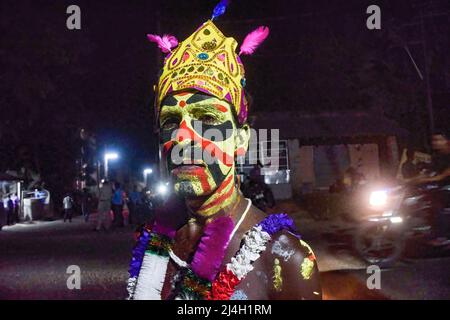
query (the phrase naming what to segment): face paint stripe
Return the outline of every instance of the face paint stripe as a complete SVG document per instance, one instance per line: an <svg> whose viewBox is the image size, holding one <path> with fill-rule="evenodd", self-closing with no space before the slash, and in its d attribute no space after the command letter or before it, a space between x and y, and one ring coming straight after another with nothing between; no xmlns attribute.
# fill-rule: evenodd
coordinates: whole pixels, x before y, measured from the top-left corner
<svg viewBox="0 0 450 320"><path fill-rule="evenodd" d="M178 101L177 100L175 97L171 96L167 96L166 99L165 97L161 104L163 106L176 106Z"/></svg>
<svg viewBox="0 0 450 320"><path fill-rule="evenodd" d="M309 280L311 277L314 271L314 262L310 259L307 257L305 258L304 258L302 263L300 267L300 273L303 279L305 280Z"/></svg>
<svg viewBox="0 0 450 320"><path fill-rule="evenodd" d="M186 103L190 104L206 100L213 98L212 96L198 93L196 93L194 94L186 100Z"/></svg>
<svg viewBox="0 0 450 320"><path fill-rule="evenodd" d="M200 144L203 150L206 150L210 154L221 162L228 167L231 167L234 163L234 158L221 150L219 147L212 142L205 140L196 134L196 132L189 128L186 124L185 120L183 120L177 133L176 139L181 142L186 138L185 135L180 135L180 133L188 133L188 138Z"/></svg>
<svg viewBox="0 0 450 320"><path fill-rule="evenodd" d="M211 189L210 183L208 182L207 177L206 175L199 175L198 178L199 180L203 191L207 191Z"/></svg>
<svg viewBox="0 0 450 320"><path fill-rule="evenodd" d="M185 140L186 139L194 140L194 131L193 131L189 128L188 127L185 120L183 120L180 124L179 130L178 128L175 136L175 140L176 140L179 142L181 142Z"/></svg>
<svg viewBox="0 0 450 320"><path fill-rule="evenodd" d="M213 129L219 132L220 136L218 137L214 135L211 135L211 138L214 137L214 141L219 142L224 141L228 139L232 136L233 132L233 126L231 121L227 121L221 124L215 125L210 125L202 123L198 120L192 120L191 123L191 127L195 130L198 135L203 136L203 133L208 132L208 130ZM201 127L202 132L197 131L196 129L200 129ZM197 121L201 123L199 126L197 123Z"/></svg>
<svg viewBox="0 0 450 320"><path fill-rule="evenodd" d="M177 93L177 96L185 96L189 94L192 94L192 92L187 91L185 92L181 92Z"/></svg>
<svg viewBox="0 0 450 320"><path fill-rule="evenodd" d="M185 178L196 179L198 180L202 189L202 191L207 191L211 189L211 186L209 182L208 181L207 176L206 176L202 174L201 173L203 169L199 167L197 171L196 169L197 172L194 171L190 173L183 174L179 174L179 177Z"/></svg>
<svg viewBox="0 0 450 320"><path fill-rule="evenodd" d="M218 190L217 188L217 193L219 193L223 191L228 185L232 179L234 177L230 176L219 186Z"/></svg>
<svg viewBox="0 0 450 320"><path fill-rule="evenodd" d="M220 161L225 165L230 168L234 163L234 158L224 152L218 147L213 143L208 141L203 140L199 142L202 144L202 148L210 153L212 157L214 157Z"/></svg>
<svg viewBox="0 0 450 320"><path fill-rule="evenodd" d="M219 104L213 104L213 105L217 110L222 112L225 113L229 110L224 106Z"/></svg>
<svg viewBox="0 0 450 320"><path fill-rule="evenodd" d="M237 149L236 154L238 156L244 156L245 154L245 149L241 147Z"/></svg>
<svg viewBox="0 0 450 320"><path fill-rule="evenodd" d="M173 146L173 142L171 141L169 141L163 144L163 153L166 154L167 154L172 147Z"/></svg>
<svg viewBox="0 0 450 320"><path fill-rule="evenodd" d="M281 275L282 269L279 261L276 257L274 260L273 273L273 285L276 291L281 291L282 289L283 280Z"/></svg>
<svg viewBox="0 0 450 320"><path fill-rule="evenodd" d="M229 191L222 195L217 198L209 204L201 208L202 211L209 209L215 206L219 203L225 202L223 201L228 198L232 195L234 190L234 186L232 185Z"/></svg>

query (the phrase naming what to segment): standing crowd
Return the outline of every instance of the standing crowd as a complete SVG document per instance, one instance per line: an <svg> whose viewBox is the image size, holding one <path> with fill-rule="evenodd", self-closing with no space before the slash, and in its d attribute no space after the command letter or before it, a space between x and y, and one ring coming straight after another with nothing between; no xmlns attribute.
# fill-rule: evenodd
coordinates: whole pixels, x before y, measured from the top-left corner
<svg viewBox="0 0 450 320"><path fill-rule="evenodd" d="M98 196L98 201L96 208L98 213L94 231L108 231L114 228L121 228L127 225L144 223L143 222L152 216L153 208L153 202L149 193L146 189L139 191L137 186L133 186L132 190L128 192L125 191L119 182L112 182L104 180L99 187ZM96 210L93 198L86 188L82 192L79 196L79 206L85 222L89 222L91 212ZM75 202L71 195L67 194L63 199L64 217L64 222L69 221L71 223L74 209Z"/></svg>

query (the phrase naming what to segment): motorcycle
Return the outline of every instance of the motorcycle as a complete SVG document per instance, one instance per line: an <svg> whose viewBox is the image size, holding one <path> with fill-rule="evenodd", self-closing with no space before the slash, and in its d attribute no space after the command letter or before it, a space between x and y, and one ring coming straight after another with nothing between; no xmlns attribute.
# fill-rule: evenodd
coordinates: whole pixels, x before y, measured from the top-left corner
<svg viewBox="0 0 450 320"><path fill-rule="evenodd" d="M450 192L450 186L441 187L433 184L418 186L396 186L388 188L374 190L369 193L368 201L369 205L366 211L367 215L359 224L354 239L354 247L359 255L370 264L375 264L381 267L389 267L395 264L405 253L407 243L414 242L418 244L428 246L433 234L433 218L436 213L433 209L434 195L438 192ZM450 249L450 246L444 246L443 250Z"/></svg>

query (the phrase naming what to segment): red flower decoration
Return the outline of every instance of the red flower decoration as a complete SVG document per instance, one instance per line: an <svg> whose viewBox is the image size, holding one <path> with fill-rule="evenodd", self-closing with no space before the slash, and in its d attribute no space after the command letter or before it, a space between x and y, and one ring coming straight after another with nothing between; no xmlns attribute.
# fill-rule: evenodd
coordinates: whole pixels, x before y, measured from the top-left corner
<svg viewBox="0 0 450 320"><path fill-rule="evenodd" d="M211 290L206 297L207 300L229 300L235 290L235 287L241 282L230 270L226 269L225 271L220 272L217 278L212 284Z"/></svg>

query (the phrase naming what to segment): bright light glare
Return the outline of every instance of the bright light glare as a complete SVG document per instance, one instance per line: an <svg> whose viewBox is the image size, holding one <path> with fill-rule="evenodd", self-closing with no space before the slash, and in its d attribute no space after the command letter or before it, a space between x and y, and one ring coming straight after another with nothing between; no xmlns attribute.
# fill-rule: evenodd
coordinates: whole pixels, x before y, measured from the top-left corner
<svg viewBox="0 0 450 320"><path fill-rule="evenodd" d="M161 184L157 187L157 191L158 193L163 195L167 193L168 189L168 187L166 185L162 184Z"/></svg>
<svg viewBox="0 0 450 320"><path fill-rule="evenodd" d="M400 217L394 217L390 218L390 221L393 223L399 223L403 222L403 219Z"/></svg>
<svg viewBox="0 0 450 320"><path fill-rule="evenodd" d="M387 192L385 191L375 191L371 193L369 201L370 205L374 207L378 207L386 205L387 201Z"/></svg>
<svg viewBox="0 0 450 320"><path fill-rule="evenodd" d="M150 168L146 169L144 169L143 173L145 174L143 175L147 175L152 173L152 169Z"/></svg>
<svg viewBox="0 0 450 320"><path fill-rule="evenodd" d="M113 160L118 158L118 154L116 153L106 153L104 157L105 157L105 160Z"/></svg>

